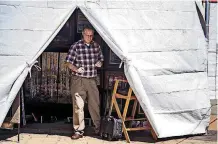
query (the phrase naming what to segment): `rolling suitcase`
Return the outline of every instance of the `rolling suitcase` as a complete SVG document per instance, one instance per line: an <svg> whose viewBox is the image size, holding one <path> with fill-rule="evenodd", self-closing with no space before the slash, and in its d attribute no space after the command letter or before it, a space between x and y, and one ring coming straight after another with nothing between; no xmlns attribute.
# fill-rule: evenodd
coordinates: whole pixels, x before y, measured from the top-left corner
<svg viewBox="0 0 218 144"><path fill-rule="evenodd" d="M105 116L107 117L103 117L101 120L100 133L100 137L101 135L102 139L106 139L110 141L112 140L116 140L122 138L122 123L121 119L117 119L111 116Z"/></svg>

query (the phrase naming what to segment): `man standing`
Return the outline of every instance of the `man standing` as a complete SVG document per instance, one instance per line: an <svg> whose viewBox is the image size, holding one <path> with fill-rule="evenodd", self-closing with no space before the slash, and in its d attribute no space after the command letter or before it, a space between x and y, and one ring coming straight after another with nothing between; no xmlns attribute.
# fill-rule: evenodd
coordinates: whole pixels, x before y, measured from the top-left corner
<svg viewBox="0 0 218 144"><path fill-rule="evenodd" d="M76 139L83 137L84 130L85 126L84 117L84 103L87 98L88 104L88 108L92 119L95 126L95 132L98 133L100 126L100 109L99 92L97 86L96 80L97 74L97 68L102 66L103 61L103 57L100 45L93 41L94 32L93 28L85 27L82 33L83 39L78 41L72 45L70 49L66 58L66 62L69 69L72 70L71 86L71 90L73 106L73 121L74 133L71 138Z"/></svg>

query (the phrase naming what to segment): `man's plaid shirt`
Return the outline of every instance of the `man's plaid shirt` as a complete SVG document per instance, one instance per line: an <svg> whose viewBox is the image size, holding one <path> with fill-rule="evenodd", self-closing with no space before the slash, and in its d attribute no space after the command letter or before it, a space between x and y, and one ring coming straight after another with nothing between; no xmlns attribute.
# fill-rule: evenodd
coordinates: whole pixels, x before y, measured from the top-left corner
<svg viewBox="0 0 218 144"><path fill-rule="evenodd" d="M95 64L99 61L101 61L101 63L104 59L100 46L100 45L93 41L90 43L89 47L85 44L83 40L79 40L79 41L73 44L70 48L68 54L66 58L66 62L69 62L78 68L80 67L84 67L84 73L79 73L73 72L73 74L78 76L90 78L92 77L96 77L97 75L97 69L95 66Z"/></svg>

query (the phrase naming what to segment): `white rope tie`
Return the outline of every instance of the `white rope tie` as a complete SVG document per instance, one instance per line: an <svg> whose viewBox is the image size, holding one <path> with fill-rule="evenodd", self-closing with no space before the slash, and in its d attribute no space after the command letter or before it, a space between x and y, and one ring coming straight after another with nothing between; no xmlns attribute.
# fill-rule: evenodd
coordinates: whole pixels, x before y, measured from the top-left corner
<svg viewBox="0 0 218 144"><path fill-rule="evenodd" d="M120 68L121 68L123 63L124 63L124 60L121 60L119 67Z"/></svg>
<svg viewBox="0 0 218 144"><path fill-rule="evenodd" d="M122 59L120 63L119 68L121 68L124 62L125 63L127 64L127 60L128 62L132 60L131 59L127 59L126 57Z"/></svg>
<svg viewBox="0 0 218 144"><path fill-rule="evenodd" d="M28 66L29 70L28 70L31 78L31 70L33 66L39 71L41 71L41 67L35 64L39 62L37 61L36 61L32 64L30 64L26 62Z"/></svg>

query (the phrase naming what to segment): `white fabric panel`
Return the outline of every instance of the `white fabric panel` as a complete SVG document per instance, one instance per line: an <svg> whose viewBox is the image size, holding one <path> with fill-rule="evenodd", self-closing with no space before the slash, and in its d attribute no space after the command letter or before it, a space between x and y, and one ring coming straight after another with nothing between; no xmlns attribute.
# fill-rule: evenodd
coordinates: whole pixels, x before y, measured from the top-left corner
<svg viewBox="0 0 218 144"><path fill-rule="evenodd" d="M165 137L189 134L205 133L205 130L209 123L210 104L207 91L208 87L206 68L207 57L205 40L196 10L195 1L180 3L179 8L176 6L174 10L166 9L154 9L157 7L147 8L146 2L132 2L134 6L126 2L122 3L124 7L119 7L120 2L111 2L114 4L109 6L103 3L91 3L80 7L88 19L111 48L125 63L125 74L139 101L139 102L151 123L158 137ZM153 1L153 3L156 7L160 3L168 4L168 2ZM153 99L157 99L157 102Z"/></svg>
<svg viewBox="0 0 218 144"><path fill-rule="evenodd" d="M0 78L0 115L1 113L0 121L0 125L1 125L12 103L24 81L28 73L35 62L37 58L44 50L52 40L71 15L75 9L75 5L71 5L71 8L64 9L48 8L46 4L42 2L36 3L38 2L23 2L25 3L19 2L1 2L0 7L1 11L0 16L1 25L0 26Z"/></svg>
<svg viewBox="0 0 218 144"><path fill-rule="evenodd" d="M170 75L152 76L146 77L146 75L143 71L139 70L138 72L140 76L145 89L148 94L153 93L166 93L182 91L187 91L199 89L206 89L208 85L207 84L207 76L205 79L205 73L187 73Z"/></svg>
<svg viewBox="0 0 218 144"><path fill-rule="evenodd" d="M210 15L211 13L210 20L210 26L214 28L213 31L211 31L211 28L210 31L211 32L215 33L214 34L214 35L211 39L210 37L209 44L210 42L209 49L210 49L214 50L215 48L217 52L218 46L218 8L217 3L211 3L211 8ZM215 97L212 98L217 99L218 99L218 93L217 95L218 91L217 93L218 89L218 82L217 84L218 80L217 78L218 74L218 71L216 71L216 82L215 80L216 87L215 85L216 89ZM214 69L218 69L217 64L218 66L218 60L216 57L216 68ZM212 38L216 37L215 38L215 39ZM215 56L218 57L218 55Z"/></svg>
<svg viewBox="0 0 218 144"><path fill-rule="evenodd" d="M211 100L212 99L216 99L216 93L217 95L216 91L209 90L208 94Z"/></svg>
<svg viewBox="0 0 218 144"><path fill-rule="evenodd" d="M215 77L216 75L216 64L208 64L208 77ZM214 85L215 85L215 84L214 83Z"/></svg>
<svg viewBox="0 0 218 144"><path fill-rule="evenodd" d="M51 8L73 8L71 7L75 5L79 2L77 2L70 0L66 1L68 0L63 1L57 0L48 0L47 3L48 7Z"/></svg>
<svg viewBox="0 0 218 144"><path fill-rule="evenodd" d="M206 62L207 58L206 53L204 37L196 10L195 1L182 1L178 2L168 1L155 1L151 2L143 1L122 1L124 2L109 0L92 0L91 2L83 1L76 3L104 40L111 48L125 63L125 73L129 82L135 93L142 108L150 121L153 128L159 138L192 134L204 133L209 123L210 103L207 93L208 87L206 69ZM68 1L62 2L48 1L47 5L43 2L38 4L17 2L8 4L3 2L0 3L0 7L3 12L0 16L0 21L6 21L0 27L1 40L0 43L4 48L0 48L0 61L9 60L7 65L0 64L4 69L0 69L0 74L4 72L4 78L0 76L0 115L1 113L0 122L1 125L8 110L33 63L51 41L70 16L74 10L74 2ZM7 85L3 83L8 76L9 81ZM10 35L12 43L7 40ZM19 38L15 37L15 33L19 34ZM15 74L11 78L9 74ZM10 60L10 56L15 57ZM5 49L14 49L14 51Z"/></svg>
<svg viewBox="0 0 218 144"><path fill-rule="evenodd" d="M203 59L203 57L206 58L206 52L202 50L198 50L196 51L181 51L161 52L151 52L131 53L131 59L134 59L135 61L134 65L136 66L146 73L146 75L154 75L173 74L185 72L190 72L205 71L206 63L206 59Z"/></svg>
<svg viewBox="0 0 218 144"><path fill-rule="evenodd" d="M1 115L0 120L0 124L2 124L6 115L14 100L17 95L17 94L20 89L20 88L22 85L28 73L28 69L29 70L27 67L26 70L25 68L23 72L22 70L22 72L16 80L15 82L14 80L13 86L7 86L11 88L10 89L9 93L5 96L4 95L4 99L1 101L0 106L0 111Z"/></svg>
<svg viewBox="0 0 218 144"><path fill-rule="evenodd" d="M2 45L0 48L0 52L2 55L6 55L23 56L23 57L31 59L33 55L35 55L37 51L39 51L43 45L52 33L52 31L37 31L19 30L0 30L0 42ZM5 39L5 37L8 37L8 39Z"/></svg>
<svg viewBox="0 0 218 144"><path fill-rule="evenodd" d="M216 53L217 44L218 44L217 40L215 40L211 39L210 41L209 39L209 44L208 53L213 53L211 52Z"/></svg>
<svg viewBox="0 0 218 144"><path fill-rule="evenodd" d="M216 53L208 53L208 64L212 64L212 65L216 64Z"/></svg>
<svg viewBox="0 0 218 144"><path fill-rule="evenodd" d="M216 81L216 77L214 76L208 76L208 86L209 90L214 91L215 91L216 86L214 82Z"/></svg>
<svg viewBox="0 0 218 144"><path fill-rule="evenodd" d="M208 56L208 71L209 87L210 93L209 91L210 97L210 99L216 99L217 97L216 93L216 89L215 89L217 86L216 80L217 74L216 75L217 63L217 52L216 54L218 42L217 38L218 32L218 24L217 19L218 21L217 15L218 17L217 11L218 13L217 7L217 3L210 3L209 22L209 39Z"/></svg>
<svg viewBox="0 0 218 144"><path fill-rule="evenodd" d="M209 103L204 103L207 102L208 89L202 89L198 90L194 89L195 90L179 91L173 92L157 93L155 94L149 93L149 98L151 102L152 107L155 109L155 113L169 112L167 113L178 111L182 109L185 110L193 110L197 108L195 107L199 107L201 108L203 104L206 108L208 104ZM195 102L195 99L199 99L200 97L200 101L197 103L193 103L194 100ZM193 97L190 97L190 95L193 95ZM174 103L170 102L173 101ZM182 103L183 105L180 104ZM170 107L169 105L170 103Z"/></svg>
<svg viewBox="0 0 218 144"><path fill-rule="evenodd" d="M214 25L213 27L210 27L210 31L212 32L209 32L209 39L216 40L217 36L217 29Z"/></svg>
<svg viewBox="0 0 218 144"><path fill-rule="evenodd" d="M218 43L217 36L218 38L217 34L218 36L218 21L217 23L218 19L218 13L217 15L218 10L217 3L211 3L210 6L210 11L209 26L209 39L212 40L217 40L217 44Z"/></svg>
<svg viewBox="0 0 218 144"><path fill-rule="evenodd" d="M177 51L181 50L182 51L187 50L191 50L204 49L201 45L205 46L204 40L203 38L203 42L199 43L198 42L194 43L187 43L188 40L197 41L199 40L198 36L202 34L202 31L196 32L192 30L143 30L139 29L135 30L131 30L112 30L111 33L113 35L117 37L115 38L121 37L121 36L125 38L125 40L121 41L122 45L129 48L129 52L136 52L157 51L173 51L173 50ZM140 39L135 39L135 36L140 37ZM167 39L162 38L167 36Z"/></svg>
<svg viewBox="0 0 218 144"><path fill-rule="evenodd" d="M24 1L20 2L22 1L19 2L19 6L30 7L35 7L39 8L43 7L47 7L47 1L45 0L46 1L39 0L41 1Z"/></svg>
<svg viewBox="0 0 218 144"><path fill-rule="evenodd" d="M101 1L96 0L96 3L89 3L85 6L88 8L95 9L121 9L119 8L126 9L135 9L140 10L138 9L146 10L165 11L184 11L186 12L195 11L195 5L193 5L194 1L174 1L170 0L166 2L165 0L154 1L144 0L135 0L137 1L129 0L128 1L122 0L109 0L103 1L105 0L99 0ZM182 4L184 7L181 7ZM185 6L186 9L184 9ZM97 2L97 6L96 4Z"/></svg>
<svg viewBox="0 0 218 144"><path fill-rule="evenodd" d="M3 19L4 21L1 25L0 29L16 29L23 30L21 29L30 30L50 30L50 31L55 29L56 27L57 26L53 24L56 23L60 23L60 20L61 16L66 15L67 15L68 11L67 9L60 9L48 8L28 7L18 6L16 7L12 6L0 5L1 12L0 15L0 19Z"/></svg>
<svg viewBox="0 0 218 144"><path fill-rule="evenodd" d="M6 5L11 6L9 5L14 6L19 6L21 2L22 1L7 1L9 0L5 1L1 0L3 1L0 1L0 5Z"/></svg>
<svg viewBox="0 0 218 144"><path fill-rule="evenodd" d="M92 15L95 19L100 20L101 26L107 29L108 35L113 35L113 39L119 39L119 48L126 54L128 49L133 50L136 46L140 47L142 45L136 42L143 42L144 45L148 44L148 48L156 50L153 45L158 45L154 43L154 37L161 39L164 34L170 35L170 33L165 32L153 31L156 30L170 30L172 35L178 36L179 34L178 32L174 32L173 30L181 30L181 34L186 34L187 32L187 36L183 37L182 39L186 40L189 36L189 30L191 31L194 26L194 32L191 33L200 37L197 38L193 36L192 39L197 39L195 45L198 44L199 47L205 46L205 41L203 37L201 37L203 33L199 21L197 16L196 18L196 12L178 11L167 11L169 10L159 12L155 10L149 10L127 9L123 8L122 10L118 9L102 8L98 8L92 9ZM172 36L161 40L167 41L166 47L171 47L171 49L176 42L172 41ZM188 47L196 48L193 43L189 43ZM174 47L175 50L178 46L176 45L183 46L177 43ZM148 30L143 33L138 32L136 31ZM195 2L188 3L195 6ZM128 33L128 30L133 31L132 34ZM132 45L129 45L128 41L133 41L133 43L130 42ZM135 2L136 5L141 3ZM187 42L182 44L184 45L188 43ZM127 39L129 35L130 39ZM147 36L150 39L146 39ZM181 38L181 35L178 39ZM158 3L156 0L156 4ZM178 16L180 17L178 20ZM151 31L150 33L147 31ZM137 45L133 45L135 43ZM139 36L144 35L141 37ZM134 46L134 48L131 47Z"/></svg>
<svg viewBox="0 0 218 144"><path fill-rule="evenodd" d="M0 103L2 104L6 101L7 101L9 97L8 96L10 92L11 88L19 75L21 74L23 70L26 66L26 64L24 60L23 61L24 57L20 56L1 56L0 61L0 68L1 66L0 73L0 90L1 88L0 95ZM1 108L0 110L1 112Z"/></svg>
<svg viewBox="0 0 218 144"><path fill-rule="evenodd" d="M203 109L198 109L184 112L182 111L175 113L165 113L155 114L155 116L154 117L159 127L158 126L159 134L160 134L159 137L168 137L181 135L185 135L189 134L190 135L198 133L205 133L205 126L208 125L208 121L210 121L210 109L206 108L205 109L201 108ZM181 122L182 120L182 124Z"/></svg>
<svg viewBox="0 0 218 144"><path fill-rule="evenodd" d="M133 1L128 2L128 6L129 8L138 9L151 10L164 11L168 10L166 11L195 11L193 3L193 1L172 1L170 0L166 2L165 0L159 0L158 2L156 1L150 1L138 0L137 2L133 2ZM181 6L182 4L182 8ZM184 8L185 6L185 10Z"/></svg>
<svg viewBox="0 0 218 144"><path fill-rule="evenodd" d="M195 12L187 12L163 11L161 12L152 10L148 11L148 10L127 9L122 9L122 11L119 10L121 9L93 9L92 11L94 16L98 18L100 17L104 23L105 24L110 25L110 28L115 29L191 29L195 23L196 21ZM102 14L103 13L105 13L105 17L101 17ZM201 28L202 27L196 25L200 30ZM178 20L177 18L178 16L182 17ZM110 22L115 22L116 20L116 23L112 23Z"/></svg>
<svg viewBox="0 0 218 144"><path fill-rule="evenodd" d="M10 84L8 83L12 84L16 79L18 75L20 75L23 70L24 67L26 66L25 59L23 56L6 56L8 55L2 56L1 54L0 65L1 68L0 75L1 84ZM8 70L9 66L10 64L10 70ZM11 80L8 80L9 79Z"/></svg>

